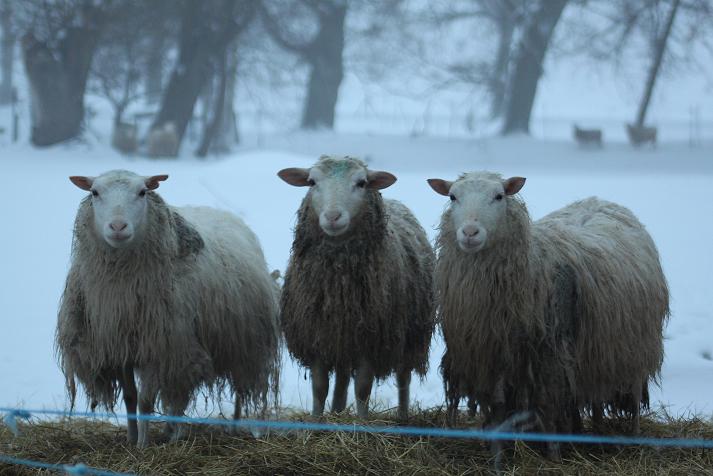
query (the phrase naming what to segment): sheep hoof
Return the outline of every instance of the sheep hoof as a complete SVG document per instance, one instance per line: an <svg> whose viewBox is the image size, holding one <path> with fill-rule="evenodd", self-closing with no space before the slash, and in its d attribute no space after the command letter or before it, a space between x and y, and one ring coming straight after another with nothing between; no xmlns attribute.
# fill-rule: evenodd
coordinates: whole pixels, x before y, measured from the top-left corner
<svg viewBox="0 0 713 476"><path fill-rule="evenodd" d="M131 427L128 431L127 436L127 443L130 445L137 445L138 441L138 435L136 431L137 430L132 430Z"/></svg>
<svg viewBox="0 0 713 476"><path fill-rule="evenodd" d="M170 443L175 443L183 439L185 435L185 431L181 425L178 425L173 428L173 430L170 435L169 442Z"/></svg>
<svg viewBox="0 0 713 476"><path fill-rule="evenodd" d="M226 433L233 437L239 438L243 438L256 439L261 438L266 433L266 429L251 427L235 426L231 426L226 429Z"/></svg>
<svg viewBox="0 0 713 476"><path fill-rule="evenodd" d="M558 443L547 443L547 457L550 461L557 462L561 462L561 457L560 448Z"/></svg>

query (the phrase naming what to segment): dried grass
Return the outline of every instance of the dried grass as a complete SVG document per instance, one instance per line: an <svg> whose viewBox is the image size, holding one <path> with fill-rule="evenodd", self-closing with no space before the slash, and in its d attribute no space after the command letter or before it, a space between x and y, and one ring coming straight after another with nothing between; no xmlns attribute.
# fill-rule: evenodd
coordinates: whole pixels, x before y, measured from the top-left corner
<svg viewBox="0 0 713 476"><path fill-rule="evenodd" d="M269 434L256 438L247 434L229 435L219 428L193 427L188 439L172 444L160 443L143 450L125 444L125 428L110 423L78 419L64 420L37 420L19 425L21 433L16 439L6 427L0 427L0 454L52 463L73 464L81 462L89 466L123 472L156 475L199 475L250 474L258 475L333 474L456 475L487 474L494 470L488 442L437 438L422 438L375 434L361 434L302 431ZM552 462L543 457L537 447L518 442L512 445L503 461L502 474L713 474L713 450L621 446L567 445L562 448L562 462ZM642 419L642 436L671 438L713 438L713 422L694 417L680 420L659 412ZM445 422L445 410L437 408L415 412L408 425L441 428ZM37 470L0 464L0 475L45 474ZM627 422L613 420L607 425L606 434L621 434L629 427ZM396 424L391 412L372 415L371 424ZM355 421L352 415L324 417L326 422L351 423ZM459 426L477 426L478 421L460 415ZM305 414L293 414L288 418L294 421L310 420ZM154 427L156 441L161 441L160 424Z"/></svg>

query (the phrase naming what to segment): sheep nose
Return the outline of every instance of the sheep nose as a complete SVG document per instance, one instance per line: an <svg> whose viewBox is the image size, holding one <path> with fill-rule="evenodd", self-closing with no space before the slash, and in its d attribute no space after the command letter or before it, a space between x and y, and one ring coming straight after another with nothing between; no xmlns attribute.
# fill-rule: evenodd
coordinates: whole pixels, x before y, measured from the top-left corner
<svg viewBox="0 0 713 476"><path fill-rule="evenodd" d="M466 225L462 228L462 230L463 234L467 237L472 237L476 236L479 232L479 228L477 226L470 224Z"/></svg>
<svg viewBox="0 0 713 476"><path fill-rule="evenodd" d="M343 214L339 211L335 210L332 210L325 212L325 219L333 223L337 221L342 215Z"/></svg>
<svg viewBox="0 0 713 476"><path fill-rule="evenodd" d="M113 231L118 232L124 230L127 226L128 225L125 221L116 220L111 222L109 226Z"/></svg>

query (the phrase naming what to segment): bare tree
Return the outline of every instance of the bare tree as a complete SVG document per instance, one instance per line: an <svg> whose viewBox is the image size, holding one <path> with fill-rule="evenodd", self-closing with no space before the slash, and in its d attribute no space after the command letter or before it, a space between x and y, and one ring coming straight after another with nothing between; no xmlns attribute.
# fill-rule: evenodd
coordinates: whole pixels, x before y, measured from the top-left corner
<svg viewBox="0 0 713 476"><path fill-rule="evenodd" d="M459 57L446 63L444 69L457 82L476 87L485 87L491 99L490 114L493 118L502 115L505 103L506 86L513 61L513 42L528 16L532 3L527 0L463 0L430 3L426 22L450 26L465 23L474 31L493 27L495 40L495 46L486 50L493 53L491 57L481 58L482 47L462 52ZM449 80L445 85L451 85Z"/></svg>
<svg viewBox="0 0 713 476"><path fill-rule="evenodd" d="M532 109L536 95L537 87L543 71L543 63L553 34L568 0L540 0L534 12L528 16L525 27L517 47L517 52L514 60L512 74L506 88L507 101L505 111L503 133L507 134L519 132L529 133L529 126Z"/></svg>
<svg viewBox="0 0 713 476"><path fill-rule="evenodd" d="M148 42L147 53L144 57L142 65L145 70L143 75L144 81L145 99L150 104L155 104L160 101L167 69L167 63L166 59L168 51L175 46L175 39L180 17L181 3L174 0L153 0L149 3L144 2L143 22L147 24L144 34Z"/></svg>
<svg viewBox="0 0 713 476"><path fill-rule="evenodd" d="M310 39L300 39L289 33L284 20L278 20L278 15L263 4L261 11L265 26L270 35L281 47L298 55L310 68L307 91L302 114L301 127L305 129L334 128L335 112L340 87L344 74L345 22L349 3L345 0L297 0L297 4L293 1L286 7L282 2L281 17L287 11L299 11L295 8L302 5L310 12L312 19L316 24L316 31ZM301 14L291 18L292 21L299 20L304 22L304 10Z"/></svg>
<svg viewBox="0 0 713 476"><path fill-rule="evenodd" d="M237 72L237 57L235 48L228 48L221 59L215 74L215 87L211 88L213 93L208 95L208 99L213 101L210 110L212 117L205 121L203 134L199 147L196 152L197 157L205 157L209 151L219 154L228 153L233 143L238 143L236 116L233 104Z"/></svg>
<svg viewBox="0 0 713 476"><path fill-rule="evenodd" d="M213 0L209 1L187 0L183 7L179 43L179 58L162 98L160 110L151 128L152 132L162 130L166 124L176 131L178 143L174 155L183 137L198 97L215 69L223 60L229 45L250 23L256 12L257 0Z"/></svg>
<svg viewBox="0 0 713 476"><path fill-rule="evenodd" d="M666 47L676 16L680 4L680 0L673 0L663 32L660 35L656 40L654 46L654 57L647 78L644 93L640 103L635 124L638 127L643 127L646 115L658 74L660 70Z"/></svg>
<svg viewBox="0 0 713 476"><path fill-rule="evenodd" d="M27 11L29 19L28 28L22 39L23 58L31 93L31 142L38 146L49 146L75 137L80 133L84 116L84 96L91 63L110 2L98 4L89 0L64 0L50 3L38 1L30 1L19 4Z"/></svg>
<svg viewBox="0 0 713 476"><path fill-rule="evenodd" d="M10 0L0 0L0 27L2 30L2 36L0 39L0 73L2 78L0 82L0 104L9 104L13 99L13 68L14 64L16 39L15 32L15 27L13 24L13 15L12 4Z"/></svg>
<svg viewBox="0 0 713 476"><path fill-rule="evenodd" d="M141 0L125 0L120 7L114 10L111 23L107 24L97 47L92 65L89 87L96 93L106 98L114 107L114 125L117 126L122 123L125 110L142 95L140 88L141 84L141 65L145 62L149 52L149 39L146 33L151 26L147 18L149 7Z"/></svg>
<svg viewBox="0 0 713 476"><path fill-rule="evenodd" d="M700 45L713 55L711 36L713 29L713 6L709 0L592 0L584 4L587 22L580 22L575 29L579 34L572 38L574 51L583 51L598 61L611 63L617 68L639 68L640 62L632 61L633 58L650 58L642 95L633 125L638 128L643 128L656 84L663 71L680 71L685 67L700 67L702 55L695 53Z"/></svg>

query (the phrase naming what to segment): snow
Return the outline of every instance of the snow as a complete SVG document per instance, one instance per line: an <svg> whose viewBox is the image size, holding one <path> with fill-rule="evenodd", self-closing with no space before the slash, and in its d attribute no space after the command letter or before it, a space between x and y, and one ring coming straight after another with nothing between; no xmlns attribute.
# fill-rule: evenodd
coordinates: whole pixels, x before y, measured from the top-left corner
<svg viewBox="0 0 713 476"><path fill-rule="evenodd" d="M226 159L199 161L186 156L176 160L154 160L122 157L104 145L91 143L36 150L25 144L0 146L0 198L3 226L0 235L0 336L0 406L64 408L68 405L52 344L58 303L68 267L74 215L84 193L67 181L67 175L94 175L113 168L124 168L145 174L169 173L170 177L158 190L173 205L196 204L214 206L235 212L245 219L261 240L270 269L285 269L290 247L296 210L305 190L286 185L274 175L281 167L310 165L322 153L349 154L368 158L371 168L392 171L399 182L383 192L385 196L401 200L414 211L432 239L446 199L433 193L424 180L433 177L452 179L461 171L486 169L529 178L522 192L534 219L577 199L593 195L619 202L633 210L650 231L659 248L672 296L672 316L666 332L666 356L660 388L653 391L653 400L675 414L686 413L713 414L713 307L711 235L713 231L713 201L709 200L713 177L713 143L691 149L684 143L663 143L656 149L634 149L623 143L608 144L601 150L581 150L570 142L548 142L525 137L476 139L413 138L383 135L318 133L296 133L262 137L260 147L245 146ZM438 337L432 347L430 372L422 382L414 378L411 391L413 402L425 407L443 404L444 399L438 365L444 346ZM282 381L282 404L297 409L311 409L310 380L285 357ZM396 404L396 390L391 380L375 387L373 401L382 409Z"/></svg>

